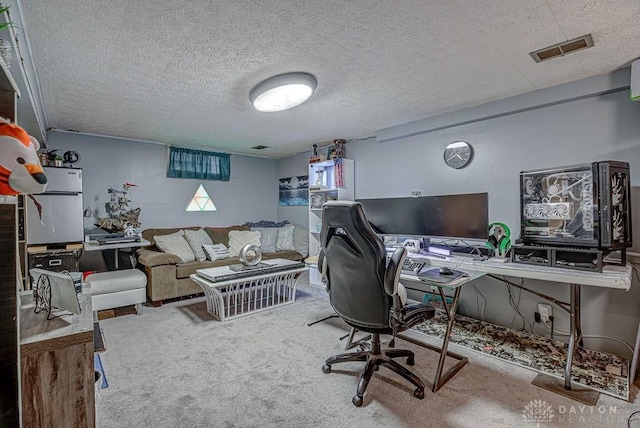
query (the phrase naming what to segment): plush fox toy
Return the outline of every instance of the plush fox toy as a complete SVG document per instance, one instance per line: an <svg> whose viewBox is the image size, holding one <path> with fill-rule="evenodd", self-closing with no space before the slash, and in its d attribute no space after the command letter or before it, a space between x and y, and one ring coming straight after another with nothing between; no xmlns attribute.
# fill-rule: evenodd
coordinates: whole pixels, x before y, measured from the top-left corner
<svg viewBox="0 0 640 428"><path fill-rule="evenodd" d="M35 194L44 192L47 184L47 179L36 153L40 146L36 139L28 135L24 129L17 125L11 123L4 118L0 118L0 195Z"/></svg>

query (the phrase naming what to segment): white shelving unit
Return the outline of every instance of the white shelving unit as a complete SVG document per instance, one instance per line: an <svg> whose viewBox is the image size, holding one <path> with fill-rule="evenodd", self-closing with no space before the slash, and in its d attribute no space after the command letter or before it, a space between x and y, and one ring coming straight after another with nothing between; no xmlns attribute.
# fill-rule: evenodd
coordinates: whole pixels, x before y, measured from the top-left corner
<svg viewBox="0 0 640 428"><path fill-rule="evenodd" d="M335 185L335 164L333 160L318 162L309 164L309 256L314 256L318 255L320 248L319 234L322 223L322 204L329 200L354 200L355 196L354 185L355 178L354 173L354 161L349 159L342 159L343 179L343 186L339 187Z"/></svg>

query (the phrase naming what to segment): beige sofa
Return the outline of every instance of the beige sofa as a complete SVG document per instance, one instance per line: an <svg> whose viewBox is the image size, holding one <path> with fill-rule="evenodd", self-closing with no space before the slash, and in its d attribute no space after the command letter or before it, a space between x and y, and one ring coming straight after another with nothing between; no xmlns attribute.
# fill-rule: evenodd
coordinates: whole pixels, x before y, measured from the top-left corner
<svg viewBox="0 0 640 428"><path fill-rule="evenodd" d="M142 232L142 237L152 243L150 247L141 248L136 251L137 260L141 268L143 268L147 276L147 282L146 291L149 298L155 305L159 305L164 300L203 293L203 289L188 277L199 269L240 263L237 257L213 261L206 260L201 262L197 261L182 263L181 259L174 255L160 251L155 245L154 236L171 234L184 229L196 230L201 227L191 227L152 229L147 229ZM228 233L232 230L250 230L249 226L216 227L203 227L214 243L221 243L228 247ZM262 259L267 260L277 258L283 258L301 262L305 258L301 253L294 251L278 251L274 253L263 253Z"/></svg>

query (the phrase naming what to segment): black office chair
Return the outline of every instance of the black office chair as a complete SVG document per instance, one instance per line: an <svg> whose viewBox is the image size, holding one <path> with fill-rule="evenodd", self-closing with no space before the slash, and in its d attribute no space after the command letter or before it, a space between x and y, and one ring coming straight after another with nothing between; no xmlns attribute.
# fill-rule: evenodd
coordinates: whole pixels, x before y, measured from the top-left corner
<svg viewBox="0 0 640 428"><path fill-rule="evenodd" d="M404 247L396 249L387 264L386 250L382 240L374 233L367 220L360 203L348 201L330 201L323 204L322 225L320 239L321 249L318 264L329 293L331 304L338 315L350 326L371 334L370 345L359 352L341 354L328 358L322 369L324 373L330 373L333 364L351 361L367 361L352 403L358 407L362 405L364 392L374 372L382 365L401 375L415 386L414 396L423 400L425 385L420 378L393 359L407 356L407 365L414 365L414 353L408 350L393 349L381 351L380 334L395 334L433 317L435 312L434 308L425 304L404 305L401 290L405 290L399 283L402 264L406 256Z"/></svg>

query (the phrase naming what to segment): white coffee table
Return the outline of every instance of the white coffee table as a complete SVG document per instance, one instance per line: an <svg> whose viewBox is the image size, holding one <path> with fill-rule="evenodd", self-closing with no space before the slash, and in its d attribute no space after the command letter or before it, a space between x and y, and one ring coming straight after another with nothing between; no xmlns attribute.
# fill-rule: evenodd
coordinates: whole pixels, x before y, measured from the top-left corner
<svg viewBox="0 0 640 428"><path fill-rule="evenodd" d="M285 259L273 259L263 261L263 263L273 266L285 267L291 265L290 269L267 273L262 270L257 270L249 276L219 280L214 279L218 277L237 274L227 266L201 269L194 274L190 275L191 279L203 288L209 313L221 321L225 321L242 316L293 303L295 301L296 287L300 274L309 268L300 264L301 263Z"/></svg>

